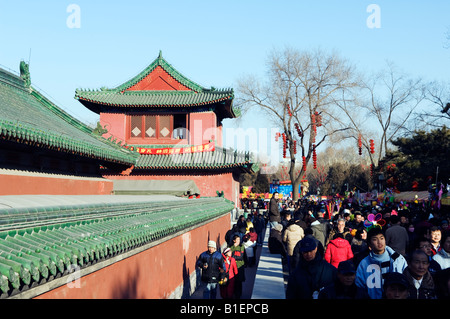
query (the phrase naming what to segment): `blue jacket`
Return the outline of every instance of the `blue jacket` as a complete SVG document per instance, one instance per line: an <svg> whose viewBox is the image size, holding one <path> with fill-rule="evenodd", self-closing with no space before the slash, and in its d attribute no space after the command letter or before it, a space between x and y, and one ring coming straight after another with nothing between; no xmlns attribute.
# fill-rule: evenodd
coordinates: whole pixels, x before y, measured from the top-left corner
<svg viewBox="0 0 450 319"><path fill-rule="evenodd" d="M208 251L204 251L199 257L197 263L197 267L200 267L202 270L202 275L201 277L202 281L209 283L217 283L220 279L220 269L225 270L225 265L221 252L216 251L212 254ZM203 269L203 266L206 262L209 266L205 269Z"/></svg>
<svg viewBox="0 0 450 319"><path fill-rule="evenodd" d="M383 284L384 282L383 275L389 272L397 272L402 273L407 266L407 262L403 256L397 253L387 245L383 255L377 255L372 252L361 261L357 269L355 283L370 299L381 299L383 295Z"/></svg>

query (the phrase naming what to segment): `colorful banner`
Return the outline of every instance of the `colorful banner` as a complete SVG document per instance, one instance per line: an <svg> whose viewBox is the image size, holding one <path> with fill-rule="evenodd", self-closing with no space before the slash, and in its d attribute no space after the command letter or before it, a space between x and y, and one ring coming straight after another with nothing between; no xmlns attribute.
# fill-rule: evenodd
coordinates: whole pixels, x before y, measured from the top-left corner
<svg viewBox="0 0 450 319"><path fill-rule="evenodd" d="M153 148L149 148L137 147L136 149L140 154L149 155L166 155L183 154L188 153L209 152L215 150L215 142L211 142L206 144L193 146L183 147L179 147Z"/></svg>

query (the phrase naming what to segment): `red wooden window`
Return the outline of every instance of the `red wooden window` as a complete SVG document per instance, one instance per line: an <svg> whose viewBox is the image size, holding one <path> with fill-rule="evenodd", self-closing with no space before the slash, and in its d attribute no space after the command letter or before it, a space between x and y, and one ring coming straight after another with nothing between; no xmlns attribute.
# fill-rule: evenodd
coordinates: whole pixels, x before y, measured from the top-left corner
<svg viewBox="0 0 450 319"><path fill-rule="evenodd" d="M175 115L133 115L128 118L130 118L129 122L130 124L128 133L130 138L149 139L186 139L186 114L177 114Z"/></svg>

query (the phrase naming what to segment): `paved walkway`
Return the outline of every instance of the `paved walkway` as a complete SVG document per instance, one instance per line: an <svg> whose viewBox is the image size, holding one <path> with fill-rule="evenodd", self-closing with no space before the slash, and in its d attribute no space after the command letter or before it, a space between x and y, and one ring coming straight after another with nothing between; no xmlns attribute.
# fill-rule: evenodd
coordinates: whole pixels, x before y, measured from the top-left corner
<svg viewBox="0 0 450 319"><path fill-rule="evenodd" d="M268 242L269 228L267 228L265 234L264 243L262 247L260 247L260 253L259 260L253 287L251 299L285 299L285 275L281 255L279 254L271 254L268 247Z"/></svg>

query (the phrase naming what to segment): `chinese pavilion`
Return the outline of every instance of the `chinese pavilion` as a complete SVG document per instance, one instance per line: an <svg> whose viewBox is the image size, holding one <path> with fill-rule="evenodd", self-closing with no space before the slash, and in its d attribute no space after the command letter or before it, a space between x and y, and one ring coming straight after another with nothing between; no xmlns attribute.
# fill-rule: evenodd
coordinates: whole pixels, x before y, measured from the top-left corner
<svg viewBox="0 0 450 319"><path fill-rule="evenodd" d="M257 170L257 166L253 163L249 153L244 153L223 148L222 139L222 121L227 118L234 118L238 116L232 105L234 94L232 89L205 88L185 77L163 58L160 52L158 57L144 70L128 81L112 89L87 90L77 89L74 97L92 111L100 115L100 123L104 137L115 142L136 149L140 155L134 168L125 174L119 174L115 171L105 169L103 175L118 182L126 180L140 181L142 189L151 181L161 180L170 181L193 181L202 196L216 196L223 193L227 199L238 202L239 190L239 173Z"/></svg>

